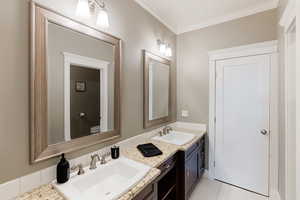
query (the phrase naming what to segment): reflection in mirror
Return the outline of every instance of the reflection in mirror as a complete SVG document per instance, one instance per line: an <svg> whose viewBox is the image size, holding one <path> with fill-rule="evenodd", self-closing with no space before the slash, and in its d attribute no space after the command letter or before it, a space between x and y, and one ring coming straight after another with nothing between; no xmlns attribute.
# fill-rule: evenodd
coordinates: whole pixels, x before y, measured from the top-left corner
<svg viewBox="0 0 300 200"><path fill-rule="evenodd" d="M48 144L52 145L95 134L103 134L114 129L114 47L106 42L100 40L53 23L49 23L48 28L48 47L47 51L48 61L47 71L48 89Z"/></svg>
<svg viewBox="0 0 300 200"><path fill-rule="evenodd" d="M144 50L144 111L144 128L147 128L163 124L171 121L171 84L170 86L171 78L171 61L167 59L153 54Z"/></svg>
<svg viewBox="0 0 300 200"><path fill-rule="evenodd" d="M99 69L94 69L72 65L71 64L70 79L70 132L65 132L65 141L78 138L92 134L99 133L101 125L103 126L100 121L102 115L101 114L100 101L101 103L100 94L100 73L101 73Z"/></svg>
<svg viewBox="0 0 300 200"><path fill-rule="evenodd" d="M169 113L169 80L170 82L169 75L170 69L169 65L164 64L159 62L155 60L151 60L149 64L149 120L159 119L160 118L167 117Z"/></svg>

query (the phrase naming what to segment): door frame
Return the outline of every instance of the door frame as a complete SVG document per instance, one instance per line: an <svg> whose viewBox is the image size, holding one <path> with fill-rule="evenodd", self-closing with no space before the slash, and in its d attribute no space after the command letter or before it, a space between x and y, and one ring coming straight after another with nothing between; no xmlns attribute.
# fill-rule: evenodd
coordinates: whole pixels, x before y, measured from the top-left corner
<svg viewBox="0 0 300 200"><path fill-rule="evenodd" d="M271 70L270 85L271 86L270 93L270 153L269 158L270 156L269 174L270 172L269 181L269 194L272 199L278 198L278 163L279 155L278 148L279 150L278 139L278 104L279 92L278 75L279 77L278 68L278 40L273 40L275 41L270 41L224 49L208 52L209 58L209 126L209 171L208 169L210 179L215 179L215 128L216 118L215 107L216 101L215 97L216 89L216 62L220 60L252 56L261 55L270 55Z"/></svg>
<svg viewBox="0 0 300 200"><path fill-rule="evenodd" d="M279 24L284 30L284 74L285 72L284 79L284 85L285 83L284 92L284 115L285 113L284 120L285 142L285 195L285 199L290 199L289 186L290 188L290 178L288 168L289 170L289 161L290 157L289 152L289 133L290 133L288 125L287 127L288 113L288 96L289 98L288 88L290 84L289 73L290 64L289 60L290 56L289 52L289 44L290 36L292 32L292 30L296 28L296 1L294 0L290 0L284 11L280 20ZM297 143L296 146L297 148Z"/></svg>
<svg viewBox="0 0 300 200"><path fill-rule="evenodd" d="M70 77L71 65L77 65L82 67L100 70L100 112L101 116L100 123L100 128L101 132L107 131L108 127L108 68L110 63L106 61L78 55L66 52L63 52L64 60L64 94L65 92L64 101L64 121L65 125L64 130L64 136L66 141L69 141L71 138L71 131L70 100Z"/></svg>

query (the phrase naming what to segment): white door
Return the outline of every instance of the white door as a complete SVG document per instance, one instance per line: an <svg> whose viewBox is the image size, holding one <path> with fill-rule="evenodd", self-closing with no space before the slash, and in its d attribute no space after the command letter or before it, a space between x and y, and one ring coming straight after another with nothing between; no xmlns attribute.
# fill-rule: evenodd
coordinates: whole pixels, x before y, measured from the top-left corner
<svg viewBox="0 0 300 200"><path fill-rule="evenodd" d="M230 59L219 61L216 62L216 130L215 153L215 175L216 179L266 196L269 195L269 118L270 74L270 56L266 55L254 56Z"/></svg>

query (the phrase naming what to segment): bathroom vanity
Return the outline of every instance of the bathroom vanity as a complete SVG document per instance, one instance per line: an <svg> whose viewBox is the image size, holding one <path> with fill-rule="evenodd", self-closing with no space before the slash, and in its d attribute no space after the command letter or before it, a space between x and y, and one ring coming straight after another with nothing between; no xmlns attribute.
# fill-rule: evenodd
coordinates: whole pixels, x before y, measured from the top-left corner
<svg viewBox="0 0 300 200"><path fill-rule="evenodd" d="M187 200L194 188L200 179L204 171L204 138L207 130L195 131L183 129L175 129L179 131L191 133L195 136L191 141L183 145L176 145L156 140L153 139L153 136L147 137L141 135L142 139L134 139L121 148L121 156L148 166L152 169L148 172L145 176L126 192L119 197L118 200L175 200ZM37 199L44 200L44 199L51 200L57 199L62 200L69 200L62 195L59 191L50 185L46 185L29 193L22 195L18 200L33 200ZM138 144L151 142L163 152L163 155L147 158L143 157L136 147Z"/></svg>
<svg viewBox="0 0 300 200"><path fill-rule="evenodd" d="M201 178L204 172L205 168L205 138L201 137L198 141L186 150L180 150L174 155L160 165L158 168L161 172L160 176L156 179L154 183L144 189L134 200L169 200L188 200L194 189L197 184Z"/></svg>

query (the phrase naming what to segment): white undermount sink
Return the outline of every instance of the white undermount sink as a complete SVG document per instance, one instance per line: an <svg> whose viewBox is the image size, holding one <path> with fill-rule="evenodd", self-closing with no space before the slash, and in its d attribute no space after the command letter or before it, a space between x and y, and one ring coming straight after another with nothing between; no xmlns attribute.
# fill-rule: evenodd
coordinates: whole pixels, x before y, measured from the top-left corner
<svg viewBox="0 0 300 200"><path fill-rule="evenodd" d="M98 165L98 168L94 170L89 170L89 166L85 168L85 174L81 175L73 175L67 183L63 184L59 184L55 183L53 184L62 194L66 199L71 200L113 200L117 199L121 196L127 192L139 182L143 178L144 178L150 169L150 167L138 162L122 157L118 159L111 161L106 164L102 165Z"/></svg>
<svg viewBox="0 0 300 200"><path fill-rule="evenodd" d="M179 145L183 145L189 142L194 139L195 136L192 134L187 133L183 132L175 131L171 131L169 134L161 136L156 136L152 138L152 139L161 141L172 144Z"/></svg>

